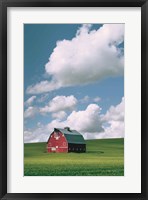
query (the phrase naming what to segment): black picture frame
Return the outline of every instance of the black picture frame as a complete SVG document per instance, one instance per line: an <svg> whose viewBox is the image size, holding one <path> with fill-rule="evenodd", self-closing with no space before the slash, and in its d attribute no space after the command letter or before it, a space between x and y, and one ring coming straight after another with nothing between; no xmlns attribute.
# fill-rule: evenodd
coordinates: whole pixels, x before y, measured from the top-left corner
<svg viewBox="0 0 148 200"><path fill-rule="evenodd" d="M148 198L148 140L147 115L148 111L147 102L147 98L148 92L147 93L148 84L147 77L148 51L148 25L147 27L148 19L148 0L83 0L43 0L0 0L0 199L39 199L107 199L127 199L138 199L147 200ZM7 7L141 7L141 66L141 116L141 138L142 136L141 145L142 149L141 150L141 193L90 193L86 194L82 193L73 193L75 194L67 193L35 193L7 193L7 125L8 127L7 120L7 69Z"/></svg>

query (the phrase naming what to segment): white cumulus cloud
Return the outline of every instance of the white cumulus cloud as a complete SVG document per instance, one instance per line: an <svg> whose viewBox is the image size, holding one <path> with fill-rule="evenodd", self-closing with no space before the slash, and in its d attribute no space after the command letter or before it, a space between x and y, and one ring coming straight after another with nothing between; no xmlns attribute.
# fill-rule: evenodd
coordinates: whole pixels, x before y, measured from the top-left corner
<svg viewBox="0 0 148 200"><path fill-rule="evenodd" d="M29 106L33 104L33 103L36 98L36 96L31 96L30 98L26 100L24 104L25 106Z"/></svg>
<svg viewBox="0 0 148 200"><path fill-rule="evenodd" d="M85 96L81 99L80 100L81 103L86 103L90 101L90 97L87 95Z"/></svg>
<svg viewBox="0 0 148 200"><path fill-rule="evenodd" d="M83 135L85 139L89 139L108 138L117 138L124 137L124 98L122 98L122 100L119 104L115 106L111 106L107 112L103 116L101 113L101 108L96 104L89 104L85 110L75 111L74 111L68 116L66 120L61 119L56 117L57 118L53 120L49 123L45 125L43 125L39 123L38 124L36 128L31 130L27 129L25 130L24 134L24 138L25 142L38 142L47 141L48 138L51 133L54 129L55 128L63 128L67 126L78 131ZM106 123L109 125L105 126L105 124Z"/></svg>
<svg viewBox="0 0 148 200"><path fill-rule="evenodd" d="M66 126L68 126L72 127L72 128L84 133L87 132L92 132L90 133L99 132L103 131L102 124L99 114L101 110L101 109L98 105L94 104L91 104L87 106L86 110L78 111L73 111L68 117L66 122Z"/></svg>
<svg viewBox="0 0 148 200"><path fill-rule="evenodd" d="M68 96L57 96L52 99L47 106L46 106L42 108L40 108L40 113L56 112L67 110L73 110L75 107L77 103L77 99L72 95Z"/></svg>
<svg viewBox="0 0 148 200"><path fill-rule="evenodd" d="M85 96L81 99L80 100L79 99L80 103L88 103L89 101L89 103L93 102L97 103L101 101L101 98L97 96L93 98L87 95Z"/></svg>
<svg viewBox="0 0 148 200"><path fill-rule="evenodd" d="M125 108L124 97L123 97L121 102L116 106L111 106L110 108L103 117L103 121L107 122L110 125L105 128L105 134L104 132L105 137L124 137L124 133L125 129L124 124L124 118Z"/></svg>
<svg viewBox="0 0 148 200"><path fill-rule="evenodd" d="M124 97L123 97L120 103L116 106L111 106L104 116L103 119L104 120L109 122L112 121L124 121Z"/></svg>
<svg viewBox="0 0 148 200"><path fill-rule="evenodd" d="M41 125L37 125L37 127L33 129L29 130L31 129L26 129L24 132L24 142L26 143L30 143L43 142L47 141L48 138L51 133L50 130L49 130L47 125L45 125L39 124Z"/></svg>
<svg viewBox="0 0 148 200"><path fill-rule="evenodd" d="M52 117L57 119L61 119L60 120L65 118L67 115L65 111L58 111L60 112L52 113Z"/></svg>
<svg viewBox="0 0 148 200"><path fill-rule="evenodd" d="M38 103L41 103L45 101L49 98L49 94L47 92L46 94L42 94L37 100Z"/></svg>
<svg viewBox="0 0 148 200"><path fill-rule="evenodd" d="M101 98L100 97L96 97L92 100L97 103L101 101Z"/></svg>
<svg viewBox="0 0 148 200"><path fill-rule="evenodd" d="M64 87L89 84L96 82L109 77L119 76L123 75L124 67L124 58L122 49L117 46L122 43L124 39L124 24L105 24L97 30L91 30L91 25L86 25L84 24L77 32L75 37L70 40L66 40L58 41L51 55L50 55L48 63L45 65L45 69L46 73L50 75L51 79L50 81L48 80L43 81L34 85L29 86L27 89L27 93L33 94L37 94L50 91Z"/></svg>
<svg viewBox="0 0 148 200"><path fill-rule="evenodd" d="M26 129L24 133L25 142L38 142L47 141L48 138L50 134L54 129L55 127L59 128L63 128L67 126L68 126L72 129L79 131L85 136L86 132L88 132L92 134L92 137L94 137L93 134L101 132L103 132L102 124L99 113L100 113L101 109L98 105L94 104L90 104L85 110L79 111L78 112L74 111L69 115L65 121L63 121L57 118L53 120L49 123L47 125L43 125L39 124L39 127L36 128L32 130Z"/></svg>
<svg viewBox="0 0 148 200"><path fill-rule="evenodd" d="M38 112L38 108L37 107L33 107L31 106L27 108L24 112L24 118L31 118L35 116Z"/></svg>

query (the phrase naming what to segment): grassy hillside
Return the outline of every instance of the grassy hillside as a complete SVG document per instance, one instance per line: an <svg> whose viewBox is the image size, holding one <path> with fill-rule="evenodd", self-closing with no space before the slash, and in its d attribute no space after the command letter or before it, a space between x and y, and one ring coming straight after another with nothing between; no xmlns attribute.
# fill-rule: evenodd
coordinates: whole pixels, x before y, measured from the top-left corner
<svg viewBox="0 0 148 200"><path fill-rule="evenodd" d="M27 176L124 176L124 139L122 138L120 139L106 139L90 140L86 141L87 153L46 153L46 143L38 143L24 144L24 175Z"/></svg>

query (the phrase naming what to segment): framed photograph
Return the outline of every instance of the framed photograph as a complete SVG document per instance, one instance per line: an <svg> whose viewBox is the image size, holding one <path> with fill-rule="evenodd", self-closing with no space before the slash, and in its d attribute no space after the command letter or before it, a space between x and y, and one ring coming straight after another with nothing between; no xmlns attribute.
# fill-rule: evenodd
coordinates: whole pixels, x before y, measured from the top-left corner
<svg viewBox="0 0 148 200"><path fill-rule="evenodd" d="M142 1L89 1L44 1L36 0L4 1L0 0L1 18L0 25L0 40L1 46L0 57L0 93L0 119L1 123L0 130L0 199L112 199L148 199L148 194L147 190L148 180L147 170L148 166L147 129L147 95L146 91L147 85L147 71L146 67L147 61L147 20L148 4L146 0Z"/></svg>

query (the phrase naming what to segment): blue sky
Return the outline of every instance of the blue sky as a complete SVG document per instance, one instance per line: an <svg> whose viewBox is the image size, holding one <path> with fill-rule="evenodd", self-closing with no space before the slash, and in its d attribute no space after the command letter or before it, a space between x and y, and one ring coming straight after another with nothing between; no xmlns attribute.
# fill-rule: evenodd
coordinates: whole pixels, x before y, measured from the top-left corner
<svg viewBox="0 0 148 200"><path fill-rule="evenodd" d="M46 141L54 126L62 126L67 125L81 132L86 139L92 138L123 137L124 127L124 70L124 24L46 24L25 24L24 27L24 110L24 137L26 142L31 142ZM75 122L77 118L79 121Z"/></svg>

